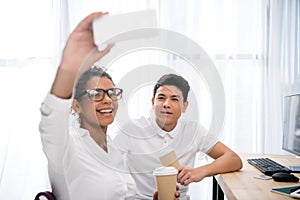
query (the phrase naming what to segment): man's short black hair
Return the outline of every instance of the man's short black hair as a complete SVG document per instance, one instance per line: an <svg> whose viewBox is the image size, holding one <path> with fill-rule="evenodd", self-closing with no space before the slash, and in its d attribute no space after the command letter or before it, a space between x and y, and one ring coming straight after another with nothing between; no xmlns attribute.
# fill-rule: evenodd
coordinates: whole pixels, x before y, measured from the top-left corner
<svg viewBox="0 0 300 200"><path fill-rule="evenodd" d="M164 75L159 79L154 87L153 93L153 97L155 97L156 93L158 88L164 85L170 85L175 86L179 89L180 89L183 95L183 102L185 102L187 101L188 93L190 89L190 87L187 81L181 76L174 74L168 74Z"/></svg>

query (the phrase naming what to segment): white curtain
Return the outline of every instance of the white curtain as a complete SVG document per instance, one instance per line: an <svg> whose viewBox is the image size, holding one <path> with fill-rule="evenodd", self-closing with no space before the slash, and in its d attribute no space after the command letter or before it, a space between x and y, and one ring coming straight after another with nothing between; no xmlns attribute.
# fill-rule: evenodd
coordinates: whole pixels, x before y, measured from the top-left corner
<svg viewBox="0 0 300 200"><path fill-rule="evenodd" d="M283 95L300 93L299 81L300 81L299 71L300 63L299 51L300 47L300 30L299 32L300 6L299 1L293 0L283 1L275 0L273 1L266 1L265 14L265 23L266 25L264 37L264 68L263 75L264 79L263 102L263 118L265 122L261 125L263 134L259 135L261 140L260 152L269 153L286 153L281 150L282 136L283 126L282 128L283 117L282 111L283 105Z"/></svg>
<svg viewBox="0 0 300 200"><path fill-rule="evenodd" d="M40 115L39 108L42 100L49 89L55 70L53 66L53 41L52 5L51 1L45 1L31 0L27 1L15 0L10 1L1 1L0 6L0 22L1 28L0 47L0 81L1 101L0 108L1 112L0 117L1 124L0 133L0 199L33 199L34 193L50 187L47 174L46 160L41 148L38 126Z"/></svg>
<svg viewBox="0 0 300 200"><path fill-rule="evenodd" d="M0 59L1 122L0 137L0 199L21 200L33 199L34 195L39 192L50 188L47 173L47 162L41 148L38 126L40 117L39 108L41 102L50 88L64 44L69 33L80 20L89 13L95 11L108 11L112 14L123 13L151 8L157 9L159 27L172 30L183 34L195 41L208 53L215 63L223 82L226 96L226 118L221 140L233 149L239 153L281 153L282 117L281 113L282 95L300 92L299 45L299 14L300 6L297 0L282 1L278 0L248 0L244 1L230 0L193 0L189 1L171 0L137 0L133 1L121 0L108 1L104 0L95 1L87 0L57 1L43 1L33 0L27 1L12 0L0 2L0 25L7 28L3 29L1 34ZM211 180L207 179L200 183L191 185L191 199L211 199ZM195 164L200 165L206 162L206 159L197 159ZM135 65L145 62L145 58L142 62L135 61Z"/></svg>

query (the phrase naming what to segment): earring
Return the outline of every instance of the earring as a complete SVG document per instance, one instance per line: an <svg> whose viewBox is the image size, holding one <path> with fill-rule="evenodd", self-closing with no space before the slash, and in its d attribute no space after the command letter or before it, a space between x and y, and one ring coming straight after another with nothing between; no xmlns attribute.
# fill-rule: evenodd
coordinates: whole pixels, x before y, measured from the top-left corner
<svg viewBox="0 0 300 200"><path fill-rule="evenodd" d="M70 114L72 115L71 122L73 122L76 127L80 127L81 121L80 117L76 111L71 107Z"/></svg>
<svg viewBox="0 0 300 200"><path fill-rule="evenodd" d="M70 110L70 114L74 116L76 115L76 112L75 111L71 106Z"/></svg>

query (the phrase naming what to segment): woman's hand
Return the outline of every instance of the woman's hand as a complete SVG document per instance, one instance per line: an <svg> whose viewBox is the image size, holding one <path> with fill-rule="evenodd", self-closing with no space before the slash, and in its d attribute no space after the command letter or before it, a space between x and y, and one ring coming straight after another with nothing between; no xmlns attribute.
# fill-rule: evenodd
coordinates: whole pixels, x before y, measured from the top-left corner
<svg viewBox="0 0 300 200"><path fill-rule="evenodd" d="M92 64L98 60L105 55L110 50L111 46L110 44L107 48L100 52L94 42L93 33L93 29L92 24L93 20L106 14L102 12L96 12L89 15L85 18L78 24L70 35L64 48L62 57L61 66L65 68L70 68L77 72L77 71L82 64L88 58Z"/></svg>
<svg viewBox="0 0 300 200"><path fill-rule="evenodd" d="M106 47L103 51L99 51L94 43L93 32L93 28L92 24L93 20L104 15L108 13L96 12L89 15L80 22L73 31L70 35L63 51L62 58L61 62L51 89L51 93L61 98L70 98L72 94L73 88L77 77L88 68L90 67L97 61L109 52L113 45L111 44Z"/></svg>

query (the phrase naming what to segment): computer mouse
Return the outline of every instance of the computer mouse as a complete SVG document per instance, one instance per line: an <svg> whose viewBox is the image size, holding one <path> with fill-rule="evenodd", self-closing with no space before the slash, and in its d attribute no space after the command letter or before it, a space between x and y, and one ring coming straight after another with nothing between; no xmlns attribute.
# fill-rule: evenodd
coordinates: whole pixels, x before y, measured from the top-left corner
<svg viewBox="0 0 300 200"><path fill-rule="evenodd" d="M299 178L292 174L287 173L283 172L277 172L273 174L272 177L274 181L281 182L298 182L299 180Z"/></svg>

